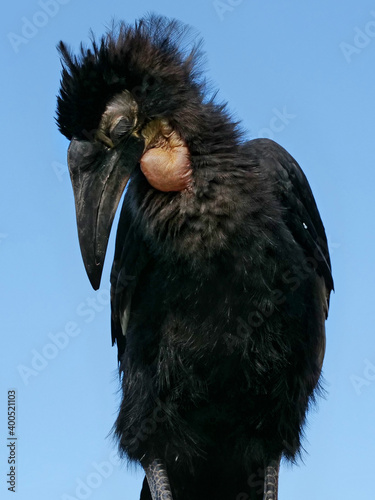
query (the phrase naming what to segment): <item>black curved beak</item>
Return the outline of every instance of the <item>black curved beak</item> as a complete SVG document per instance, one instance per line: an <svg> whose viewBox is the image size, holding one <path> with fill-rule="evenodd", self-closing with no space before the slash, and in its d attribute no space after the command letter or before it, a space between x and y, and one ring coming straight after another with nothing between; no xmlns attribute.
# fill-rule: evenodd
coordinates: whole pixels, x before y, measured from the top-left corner
<svg viewBox="0 0 375 500"><path fill-rule="evenodd" d="M144 147L144 141L137 137L131 136L120 145L110 150L104 150L102 145L73 138L68 151L68 163L74 195L80 249L87 274L93 288L97 290L100 284L106 251L112 224L120 199L128 181L142 154Z"/></svg>

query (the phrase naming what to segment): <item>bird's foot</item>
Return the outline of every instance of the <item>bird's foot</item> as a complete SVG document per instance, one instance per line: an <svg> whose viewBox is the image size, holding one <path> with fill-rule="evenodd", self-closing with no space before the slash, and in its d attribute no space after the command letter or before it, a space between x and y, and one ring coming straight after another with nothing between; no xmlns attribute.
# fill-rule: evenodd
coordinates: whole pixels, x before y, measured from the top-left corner
<svg viewBox="0 0 375 500"><path fill-rule="evenodd" d="M170 486L165 463L159 459L155 459L150 462L146 463L142 463L143 467L145 471L146 475L152 498L152 500L173 500L172 494Z"/></svg>
<svg viewBox="0 0 375 500"><path fill-rule="evenodd" d="M278 500L278 481L280 461L279 460L270 465L266 467L265 472L264 487L263 500Z"/></svg>

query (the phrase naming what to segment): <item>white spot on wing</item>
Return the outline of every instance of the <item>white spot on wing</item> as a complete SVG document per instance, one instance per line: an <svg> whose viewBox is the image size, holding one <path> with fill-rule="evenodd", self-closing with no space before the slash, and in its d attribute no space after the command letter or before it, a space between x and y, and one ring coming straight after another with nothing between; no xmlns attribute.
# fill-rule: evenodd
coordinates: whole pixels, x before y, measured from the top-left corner
<svg viewBox="0 0 375 500"><path fill-rule="evenodd" d="M129 302L124 310L120 320L122 333L125 338L126 334L126 333L129 320L131 304L131 300L130 298Z"/></svg>

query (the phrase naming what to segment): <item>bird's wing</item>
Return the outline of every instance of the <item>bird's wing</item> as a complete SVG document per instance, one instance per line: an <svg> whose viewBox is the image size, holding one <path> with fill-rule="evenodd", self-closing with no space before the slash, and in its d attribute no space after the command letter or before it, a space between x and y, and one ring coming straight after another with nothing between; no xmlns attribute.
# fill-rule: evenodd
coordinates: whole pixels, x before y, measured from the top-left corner
<svg viewBox="0 0 375 500"><path fill-rule="evenodd" d="M306 266L310 269L315 269L315 283L316 289L315 296L320 314L316 319L319 332L319 343L317 347L317 365L322 368L326 342L325 331L325 320L328 315L330 293L334 289L328 245L325 230L313 195L309 184L301 168L291 155L283 148L275 142L268 139L258 139L247 142L245 146L252 157L256 157L261 170L266 172L270 176L276 195L284 210L284 221L294 239L303 250L306 257Z"/></svg>
<svg viewBox="0 0 375 500"><path fill-rule="evenodd" d="M117 342L118 352L118 360L120 361L126 346L126 332L131 310L132 298L142 272L151 258L150 257L145 244L139 233L135 228L133 222L129 205L129 197L125 196L124 203L122 208L117 231L114 260L111 273L111 318L112 346Z"/></svg>
<svg viewBox="0 0 375 500"><path fill-rule="evenodd" d="M266 139L255 139L246 143L246 148L250 148L252 155L256 155L259 160L259 164L262 170L266 170L273 178L277 195L282 205L285 209L285 222L295 240L303 249L309 260L308 264L315 267L317 274L323 278L327 293L327 302L330 292L334 289L330 258L325 230L313 195L309 184L301 168L291 155L283 148L272 140Z"/></svg>

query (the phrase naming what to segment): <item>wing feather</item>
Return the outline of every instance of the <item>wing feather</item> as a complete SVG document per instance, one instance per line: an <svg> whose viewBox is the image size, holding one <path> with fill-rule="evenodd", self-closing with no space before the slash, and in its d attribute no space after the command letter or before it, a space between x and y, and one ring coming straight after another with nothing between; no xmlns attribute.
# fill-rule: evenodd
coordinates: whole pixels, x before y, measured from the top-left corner
<svg viewBox="0 0 375 500"><path fill-rule="evenodd" d="M150 256L142 237L136 229L131 213L128 201L129 197L125 196L124 203L122 208L117 231L114 260L111 273L111 318L112 346L117 342L118 352L118 359L120 363L126 345L126 331L131 313L132 297L139 281L140 276L150 259Z"/></svg>

